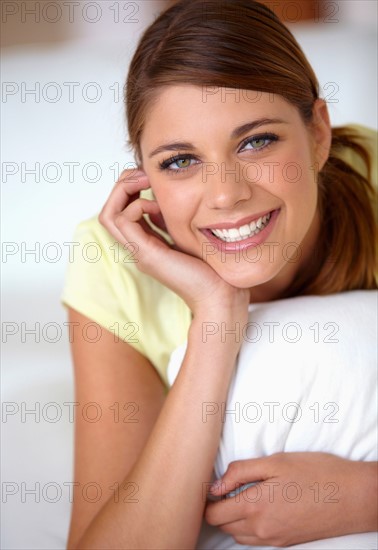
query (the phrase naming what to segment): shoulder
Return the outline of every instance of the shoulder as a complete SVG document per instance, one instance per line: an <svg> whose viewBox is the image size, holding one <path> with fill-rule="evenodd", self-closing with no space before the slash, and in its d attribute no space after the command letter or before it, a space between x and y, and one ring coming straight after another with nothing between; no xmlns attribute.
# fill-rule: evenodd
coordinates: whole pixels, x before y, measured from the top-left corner
<svg viewBox="0 0 378 550"><path fill-rule="evenodd" d="M65 283L61 300L64 305L69 306L96 322L137 349L141 353L155 366L165 382L168 359L171 351L185 339L190 320L190 310L180 297L151 277L138 271L136 253L138 244L131 242L124 246L114 239L100 223L96 215L79 223L74 232L72 243L72 257L68 266Z"/></svg>

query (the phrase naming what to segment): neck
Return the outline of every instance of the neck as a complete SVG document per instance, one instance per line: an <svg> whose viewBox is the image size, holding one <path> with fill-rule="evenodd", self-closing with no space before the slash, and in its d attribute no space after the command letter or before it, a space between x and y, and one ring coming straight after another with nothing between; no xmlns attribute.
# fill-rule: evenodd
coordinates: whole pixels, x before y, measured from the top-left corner
<svg viewBox="0 0 378 550"><path fill-rule="evenodd" d="M301 258L297 261L287 262L280 272L271 280L258 286L250 288L250 303L256 303L274 301L282 298L290 292L290 288L298 277L301 274L307 270L311 269L316 248L319 244L318 239L320 232L320 220L318 211L316 211L310 227L301 244Z"/></svg>

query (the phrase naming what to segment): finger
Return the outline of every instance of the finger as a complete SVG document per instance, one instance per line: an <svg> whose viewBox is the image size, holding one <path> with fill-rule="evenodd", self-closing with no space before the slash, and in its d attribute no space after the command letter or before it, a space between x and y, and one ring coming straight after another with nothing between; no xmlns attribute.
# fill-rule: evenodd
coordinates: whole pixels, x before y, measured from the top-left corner
<svg viewBox="0 0 378 550"><path fill-rule="evenodd" d="M126 174L122 173L120 178L114 186L112 191L107 200L99 216L101 223L108 229L108 224L113 225L115 216L118 214L133 200L134 196L138 198L140 190L147 189L150 187L149 181L144 172L126 171ZM131 174L128 172L134 172Z"/></svg>
<svg viewBox="0 0 378 550"><path fill-rule="evenodd" d="M139 193L140 185L144 186L144 182L148 180L146 173L142 170L132 169L122 171L118 179L115 183L113 187L113 191L121 185L125 185L128 189L130 194L135 193Z"/></svg>
<svg viewBox="0 0 378 550"><path fill-rule="evenodd" d="M137 199L131 203L119 214L114 218L114 226L121 235L123 240L127 242L136 242L140 248L145 247L146 252L151 253L151 237L153 236L157 240L163 241L158 235L153 233L151 228L146 222L144 218L145 214L151 215L158 214L159 208L156 201L150 201L146 199Z"/></svg>
<svg viewBox="0 0 378 550"><path fill-rule="evenodd" d="M205 520L211 525L216 526L225 525L243 520L246 518L243 503L240 499L235 498L231 499L223 500L216 502L212 502L207 504L205 512Z"/></svg>
<svg viewBox="0 0 378 550"><path fill-rule="evenodd" d="M139 179L147 175L146 174L141 168L134 168L132 169L126 169L121 172L115 185L119 182L126 180L127 180L132 183L134 182L137 183Z"/></svg>
<svg viewBox="0 0 378 550"><path fill-rule="evenodd" d="M247 535L240 535L234 537L235 541L236 542L241 545L244 545L250 547L256 547L267 546L271 547L270 543L268 546L267 542L260 538L255 536Z"/></svg>
<svg viewBox="0 0 378 550"><path fill-rule="evenodd" d="M125 244L125 240L121 233L117 227L115 221L116 217L126 208L126 206L138 198L141 189L149 188L149 181L145 178L139 180L138 183L129 181L125 182L118 182L112 192L99 215L99 221L117 240L123 244Z"/></svg>
<svg viewBox="0 0 378 550"><path fill-rule="evenodd" d="M210 489L210 492L215 495L223 495L235 489L243 488L241 486L248 483L261 481L267 479L271 476L269 469L269 457L267 457L254 459L242 460L231 462L222 478L214 482Z"/></svg>
<svg viewBox="0 0 378 550"><path fill-rule="evenodd" d="M114 215L122 211L128 203L132 201L133 196L138 197L141 190L148 189L150 186L149 181L146 175L141 176L135 179L122 178L117 182L104 206L104 210L108 215L110 217L114 217Z"/></svg>
<svg viewBox="0 0 378 550"><path fill-rule="evenodd" d="M120 214L116 218L116 224L124 239L137 245L137 251L134 256L138 262L138 270L149 274L153 273L153 277L172 290L182 296L184 300L194 298L202 280L202 274L201 261L197 270L193 272L193 276L188 280L188 271L193 269L193 258L171 246L148 226L143 218L143 214L154 215L159 214L159 207L156 201L144 199L138 199L132 203ZM182 283L186 279L187 283L183 290ZM171 265L171 269L166 268Z"/></svg>
<svg viewBox="0 0 378 550"><path fill-rule="evenodd" d="M224 524L217 526L222 532L230 535L234 537L247 536L253 536L253 533L251 533L251 527L250 522L245 519L234 521Z"/></svg>

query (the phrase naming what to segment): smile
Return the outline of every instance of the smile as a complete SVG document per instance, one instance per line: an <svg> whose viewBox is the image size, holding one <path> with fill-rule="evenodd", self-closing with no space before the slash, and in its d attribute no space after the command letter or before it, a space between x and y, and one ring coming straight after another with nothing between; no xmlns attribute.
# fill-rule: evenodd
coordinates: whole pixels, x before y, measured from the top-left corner
<svg viewBox="0 0 378 550"><path fill-rule="evenodd" d="M271 212L263 216L262 216L248 224L243 225L237 229L236 227L228 229L211 229L212 234L219 239L225 242L236 242L245 240L260 233L268 224L270 220L271 216Z"/></svg>

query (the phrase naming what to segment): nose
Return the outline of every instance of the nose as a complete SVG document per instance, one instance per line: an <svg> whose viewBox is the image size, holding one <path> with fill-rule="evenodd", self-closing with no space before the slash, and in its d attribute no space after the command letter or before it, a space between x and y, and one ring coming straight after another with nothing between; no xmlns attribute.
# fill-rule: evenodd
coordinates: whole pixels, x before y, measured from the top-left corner
<svg viewBox="0 0 378 550"><path fill-rule="evenodd" d="M241 201L246 201L250 199L252 195L252 188L250 182L244 177L242 167L239 163L233 164L219 163L221 164L211 163L210 166L205 166L203 172L203 181L206 204L208 208L217 209L232 209L235 205Z"/></svg>

